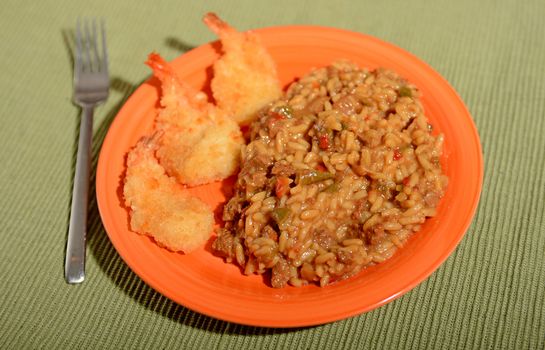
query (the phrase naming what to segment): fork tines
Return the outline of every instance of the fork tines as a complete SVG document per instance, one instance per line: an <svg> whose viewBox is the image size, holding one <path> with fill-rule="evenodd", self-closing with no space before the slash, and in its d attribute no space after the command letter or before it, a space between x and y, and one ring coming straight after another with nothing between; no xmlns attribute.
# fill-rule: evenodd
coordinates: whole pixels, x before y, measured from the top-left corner
<svg viewBox="0 0 545 350"><path fill-rule="evenodd" d="M101 45L98 44L97 27L97 20L94 18L90 20L85 20L82 22L78 17L76 25L76 48L75 71L77 73L90 72L107 72L108 68L108 56L106 42L104 19L100 19L100 25Z"/></svg>

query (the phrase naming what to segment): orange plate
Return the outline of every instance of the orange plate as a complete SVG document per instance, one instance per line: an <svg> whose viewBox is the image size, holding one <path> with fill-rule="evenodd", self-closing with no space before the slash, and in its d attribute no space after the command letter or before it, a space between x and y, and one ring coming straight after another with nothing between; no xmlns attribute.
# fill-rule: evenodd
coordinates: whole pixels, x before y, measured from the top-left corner
<svg viewBox="0 0 545 350"><path fill-rule="evenodd" d="M159 247L150 239L130 231L128 224L128 213L121 196L126 154L139 138L151 130L158 102L157 82L152 78L138 88L120 111L112 124L102 147L98 164L96 188L99 208L105 228L114 246L131 269L154 289L176 302L198 312L220 319L248 325L275 327L290 327L316 325L346 318L371 310L391 301L407 292L430 275L451 253L464 235L474 215L482 186L483 166L479 137L470 115L458 95L440 75L417 58L401 49L372 37L353 32L324 27L308 26L284 26L255 30L262 38L270 53L277 63L281 80L285 85L316 67L327 65L338 59L349 59L362 66L372 68L380 66L393 69L416 85L422 92L425 111L436 131L445 134L443 164L450 181L436 217L427 221L420 232L414 235L402 249L386 262L368 269L352 278L324 288L309 286L298 288L273 289L265 284L261 276L244 276L237 267L210 254L210 241L206 247L188 255L173 253ZM217 57L217 42L199 47L175 59L172 63L182 78L193 86L206 89L212 64ZM222 183L216 183L189 190L210 204L219 212L225 199L221 186L233 186L231 179Z"/></svg>

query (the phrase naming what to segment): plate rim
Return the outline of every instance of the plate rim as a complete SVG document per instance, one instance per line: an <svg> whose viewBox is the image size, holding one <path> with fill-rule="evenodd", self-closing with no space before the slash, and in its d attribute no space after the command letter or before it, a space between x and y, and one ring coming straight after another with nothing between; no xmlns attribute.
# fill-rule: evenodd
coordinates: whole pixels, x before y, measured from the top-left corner
<svg viewBox="0 0 545 350"><path fill-rule="evenodd" d="M428 72L434 74L436 78L440 79L455 98L457 103L465 110L473 134L472 139L476 141L478 158L477 170L478 168L477 190L472 199L472 206L468 213L463 230L450 245L448 251L431 264L417 276L415 276L396 293L372 305L365 307L356 307L350 312L341 312L334 316L326 317L312 321L294 322L283 323L279 322L242 320L238 317L232 317L219 313L212 313L208 310L179 302L167 291L156 283L141 275L137 266L129 259L120 252L119 242L112 235L108 229L109 222L105 218L106 205L102 200L98 192L103 190L105 172L103 170L105 166L103 152L104 146L111 142L109 138L113 137L109 130L113 128L119 128L120 118L117 117L123 113L131 100L148 95L148 99L152 99L143 87L150 85L151 77L142 82L124 102L111 124L102 144L97 165L96 180L96 195L98 208L106 233L120 257L138 277L156 291L180 305L213 318L245 325L278 328L287 328L318 325L352 317L374 309L386 304L400 297L420 284L439 268L458 246L460 242L466 234L475 216L482 191L484 172L482 148L477 128L468 109L461 98L448 81L423 60L404 49L376 37L354 31L333 27L314 25L287 25L266 27L250 30L259 34L281 30L302 31L312 31L316 33L335 33L343 35L355 35L399 52L424 66ZM215 40L196 47L176 57L172 62L182 60L196 54L204 47L211 46L219 42Z"/></svg>

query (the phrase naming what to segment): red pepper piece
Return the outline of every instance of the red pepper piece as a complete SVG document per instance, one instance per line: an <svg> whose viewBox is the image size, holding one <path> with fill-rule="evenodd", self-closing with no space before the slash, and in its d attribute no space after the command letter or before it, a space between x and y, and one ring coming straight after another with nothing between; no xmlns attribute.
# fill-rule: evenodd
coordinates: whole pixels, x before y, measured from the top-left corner
<svg viewBox="0 0 545 350"><path fill-rule="evenodd" d="M288 177L282 176L280 176L276 178L275 191L277 197L280 198L286 194L288 192L289 188L289 183L290 181Z"/></svg>
<svg viewBox="0 0 545 350"><path fill-rule="evenodd" d="M317 166L315 168L316 170L321 171L327 171L327 168L321 164L317 164Z"/></svg>
<svg viewBox="0 0 545 350"><path fill-rule="evenodd" d="M394 150L393 159L394 160L396 161L402 158L402 155L398 148L397 148Z"/></svg>
<svg viewBox="0 0 545 350"><path fill-rule="evenodd" d="M324 134L319 136L319 145L320 149L325 150L326 150L329 148L330 142L328 135Z"/></svg>

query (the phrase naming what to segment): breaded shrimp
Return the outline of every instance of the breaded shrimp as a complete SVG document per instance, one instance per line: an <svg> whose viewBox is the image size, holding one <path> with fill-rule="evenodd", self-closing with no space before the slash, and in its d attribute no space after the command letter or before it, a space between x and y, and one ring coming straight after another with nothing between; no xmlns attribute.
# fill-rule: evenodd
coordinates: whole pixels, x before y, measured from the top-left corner
<svg viewBox="0 0 545 350"><path fill-rule="evenodd" d="M174 176L180 183L193 186L227 178L237 170L240 162L240 149L244 141L242 134L236 122L225 116L213 105L206 100L206 95L194 90L179 79L170 65L157 54L151 54L146 62L153 70L154 75L160 79L162 83L161 109L157 117L156 127L163 132L158 141L157 158L169 175Z"/></svg>
<svg viewBox="0 0 545 350"><path fill-rule="evenodd" d="M282 92L275 63L255 33L251 32L242 33L237 31L222 20L214 13L209 13L204 16L203 21L220 39L223 47L223 54L214 64L213 68L214 76L211 83L212 92L219 108L224 111L241 125L248 124L255 119L258 110L280 97Z"/></svg>
<svg viewBox="0 0 545 350"><path fill-rule="evenodd" d="M199 130L193 129L190 133L186 130L182 131L171 130L161 138L157 156L166 169L182 183L193 186L224 179L235 173L239 166L240 160L240 150L244 140L238 126L233 120L223 117L217 117L214 122Z"/></svg>
<svg viewBox="0 0 545 350"><path fill-rule="evenodd" d="M159 128L167 128L174 126L185 128L192 127L195 123L200 124L209 119L210 114L214 106L209 103L206 94L194 89L179 78L170 64L166 61L157 53L154 52L148 55L148 59L145 63L152 69L154 76L160 80L161 84L161 96L160 100L161 108L156 120L156 126Z"/></svg>
<svg viewBox="0 0 545 350"><path fill-rule="evenodd" d="M153 154L157 147L156 140L159 134L151 138L142 138L129 153L127 159L127 171L123 190L126 205L131 208L130 225L132 230L153 237L158 244L174 251L181 251L188 253L203 245L208 240L212 233L214 220L212 210L202 201L185 193L181 187L173 178L168 176Z"/></svg>

